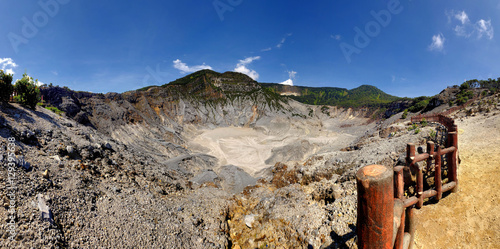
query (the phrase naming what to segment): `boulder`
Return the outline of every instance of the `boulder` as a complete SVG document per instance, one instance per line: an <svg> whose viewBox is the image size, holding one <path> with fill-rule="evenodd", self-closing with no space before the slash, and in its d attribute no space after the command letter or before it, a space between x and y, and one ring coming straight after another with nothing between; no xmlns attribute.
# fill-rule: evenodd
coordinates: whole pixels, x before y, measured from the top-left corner
<svg viewBox="0 0 500 249"><path fill-rule="evenodd" d="M222 182L221 183L223 189L231 193L236 194L242 192L246 186L252 186L256 184L257 180L242 169L236 166L232 165L228 165L223 167L219 170L218 175Z"/></svg>
<svg viewBox="0 0 500 249"><path fill-rule="evenodd" d="M201 173L190 179L191 182L201 185L205 183L211 182L215 184L218 179L218 176L214 171L210 170L206 170Z"/></svg>
<svg viewBox="0 0 500 249"><path fill-rule="evenodd" d="M47 204L46 205L46 200L42 194L38 194L37 197L37 201L39 210L41 214L41 218L43 221L47 221L51 223L52 224L54 224L54 219L53 214L51 210Z"/></svg>

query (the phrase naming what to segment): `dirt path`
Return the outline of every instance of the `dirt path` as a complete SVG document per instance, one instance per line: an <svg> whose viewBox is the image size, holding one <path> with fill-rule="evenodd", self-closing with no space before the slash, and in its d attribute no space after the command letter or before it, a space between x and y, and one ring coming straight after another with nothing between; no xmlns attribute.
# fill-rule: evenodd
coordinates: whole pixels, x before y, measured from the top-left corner
<svg viewBox="0 0 500 249"><path fill-rule="evenodd" d="M414 248L500 248L500 115L486 117L482 116L470 118L463 121L457 121L459 129L459 150L461 161L459 169L459 192L446 197L437 204L425 206L416 212L417 222L415 244Z"/></svg>

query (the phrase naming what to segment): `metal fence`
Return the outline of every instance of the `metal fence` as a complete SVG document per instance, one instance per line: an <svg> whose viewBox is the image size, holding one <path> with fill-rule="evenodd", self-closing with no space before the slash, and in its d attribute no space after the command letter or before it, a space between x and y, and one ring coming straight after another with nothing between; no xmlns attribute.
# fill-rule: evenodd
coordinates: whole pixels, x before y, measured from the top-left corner
<svg viewBox="0 0 500 249"><path fill-rule="evenodd" d="M442 114L435 115L421 115L412 118L412 122L421 122L424 118L429 122L438 122L447 128L447 138L445 144L436 144L430 140L427 144L426 153L416 154L415 144L407 144L406 166L397 166L392 169L381 165L371 165L363 167L357 172L358 206L357 226L358 248L412 248L414 238L415 226L414 208L420 209L423 205L425 199L432 198L438 202L442 197L444 193L450 191L455 193L458 189L458 179L457 175L458 161L458 140L457 127L452 119ZM424 191L424 173L434 178L434 184ZM411 180L411 171L416 173L416 181ZM446 178L442 170L446 169Z"/></svg>

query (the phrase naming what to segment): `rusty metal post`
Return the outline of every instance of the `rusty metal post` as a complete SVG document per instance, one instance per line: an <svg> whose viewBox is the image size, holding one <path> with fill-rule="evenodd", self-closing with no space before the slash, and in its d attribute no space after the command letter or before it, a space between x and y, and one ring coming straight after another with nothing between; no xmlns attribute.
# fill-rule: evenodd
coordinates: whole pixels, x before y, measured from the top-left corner
<svg viewBox="0 0 500 249"><path fill-rule="evenodd" d="M449 182L453 181L456 182L456 186L451 190L455 194L458 190L458 171L457 173L458 167L457 163L458 147L458 134L456 125L451 129L455 131L448 133L449 137L448 138L450 141L451 145L455 147L455 149L452 153L448 154L449 159L448 162L448 172Z"/></svg>
<svg viewBox="0 0 500 249"><path fill-rule="evenodd" d="M404 248L404 244L405 222L406 219L405 214L405 210L403 201L399 199L397 199L396 201L395 199L394 216L394 234L395 232L394 240L395 240L393 248L396 249L402 249Z"/></svg>
<svg viewBox="0 0 500 249"><path fill-rule="evenodd" d="M430 141L428 141L427 144L427 153L430 155L428 159L427 160L427 171L430 171L431 169L432 162L433 158L435 145L434 142Z"/></svg>
<svg viewBox="0 0 500 249"><path fill-rule="evenodd" d="M423 192L424 194L423 185L423 169L419 167L416 165L414 166L418 168L417 177L417 195L418 201L416 205L416 207L419 209L423 206L424 198Z"/></svg>
<svg viewBox="0 0 500 249"><path fill-rule="evenodd" d="M442 197L442 188L441 163L442 165L441 158L441 148L439 147L438 146L437 155L435 158L435 172L434 176L435 176L434 180L436 192L437 192L436 196L436 200L439 201Z"/></svg>
<svg viewBox="0 0 500 249"><path fill-rule="evenodd" d="M358 248L392 248L393 238L394 193L393 170L381 165L370 165L362 168L356 173L358 194L357 223Z"/></svg>
<svg viewBox="0 0 500 249"><path fill-rule="evenodd" d="M404 196L404 175L403 177L404 166L398 166L394 168L394 170L395 192L395 198L401 199L402 200Z"/></svg>
<svg viewBox="0 0 500 249"><path fill-rule="evenodd" d="M408 144L407 145L407 153L406 162L408 167L412 166L411 165L411 163L415 157L415 144L411 143L410 143Z"/></svg>
<svg viewBox="0 0 500 249"><path fill-rule="evenodd" d="M415 231L416 225L415 220L414 209L410 207L406 209L406 217L407 215L406 224L407 231L410 235L410 240L408 249L412 249L413 248Z"/></svg>

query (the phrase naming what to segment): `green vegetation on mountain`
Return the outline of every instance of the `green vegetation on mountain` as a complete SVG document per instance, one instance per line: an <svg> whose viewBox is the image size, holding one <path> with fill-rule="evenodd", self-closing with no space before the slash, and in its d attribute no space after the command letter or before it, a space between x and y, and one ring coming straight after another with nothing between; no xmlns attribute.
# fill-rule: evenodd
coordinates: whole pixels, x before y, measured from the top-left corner
<svg viewBox="0 0 500 249"><path fill-rule="evenodd" d="M426 96L423 96L415 98L412 99L414 104L409 107L408 110L409 111L413 113L415 113L425 109L428 105L431 99L431 98Z"/></svg>
<svg viewBox="0 0 500 249"><path fill-rule="evenodd" d="M22 79L16 81L15 86L14 84L14 89L17 94L15 97L18 102L31 108L31 109L35 109L37 104L40 100L40 90L38 86L38 80L35 80L31 77L24 73Z"/></svg>
<svg viewBox="0 0 500 249"><path fill-rule="evenodd" d="M494 79L490 78L487 80L479 80L475 79L464 82L460 87L460 90L467 90L471 88L483 88L487 89L492 92L496 92L500 91L500 78Z"/></svg>
<svg viewBox="0 0 500 249"><path fill-rule="evenodd" d="M488 80L479 80L475 79L467 81L463 83L459 86L460 92L457 94L455 102L450 102L450 105L456 104L457 105L461 105L465 103L474 97L473 89L481 88L485 90L481 93L483 96L488 94L493 93L500 91L500 78L494 79L489 78Z"/></svg>
<svg viewBox="0 0 500 249"><path fill-rule="evenodd" d="M238 98L250 98L256 102L264 100L270 106L280 108L282 102L292 99L306 104L326 106L336 106L350 108L358 108L363 107L372 109L374 118L388 117L404 110L412 113L429 111L439 105L438 99L425 96L414 98L400 98L386 93L374 86L364 85L350 90L336 87L315 87L293 86L271 83L258 83L245 74L233 72L220 73L210 70L201 70L161 86L160 89L166 89L169 95L195 99L205 104L224 103L231 102ZM500 77L499 79L477 80L471 80L464 83L459 87L461 91L457 95L456 104L461 104L472 98L471 88L484 88L483 95L500 91ZM155 87L140 88L139 91L146 91Z"/></svg>
<svg viewBox="0 0 500 249"><path fill-rule="evenodd" d="M4 101L5 102L9 101L9 99L14 89L11 83L12 83L13 77L11 74L5 74L3 70L0 70L0 101Z"/></svg>
<svg viewBox="0 0 500 249"><path fill-rule="evenodd" d="M211 70L201 70L163 85L160 87L163 91L167 91L169 96L175 96L195 100L204 105L225 104L233 101L239 98L248 98L255 102L264 101L269 107L280 109L282 108L281 102L287 103L288 99L269 89L263 88L254 80L245 74L234 72L219 73ZM146 91L154 88L154 86L140 89L137 91Z"/></svg>
<svg viewBox="0 0 500 249"><path fill-rule="evenodd" d="M385 93L376 87L368 85L363 85L357 88L349 90L344 88L328 87L321 87L317 88L313 87L293 86L289 86L271 83L261 83L262 87L273 89L273 91L280 93L290 93L290 98L294 99L300 102L313 105L326 105L348 107L379 107L399 99L399 98Z"/></svg>
<svg viewBox="0 0 500 249"><path fill-rule="evenodd" d="M216 102L231 100L239 97L250 96L255 99L257 93L264 96L267 102L272 106L277 105L281 102L286 102L290 98L306 104L317 105L324 105L348 107L368 107L372 108L385 107L390 103L400 98L387 94L374 86L364 85L357 88L349 90L344 88L330 87L313 87L291 86L273 83L258 83L245 74L233 72L220 73L210 70L201 70L160 86L174 95L180 95L185 97L197 99L201 101ZM154 86L139 89L138 91L146 91L155 87Z"/></svg>

